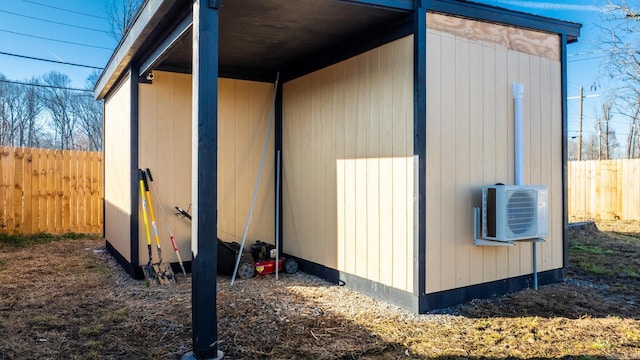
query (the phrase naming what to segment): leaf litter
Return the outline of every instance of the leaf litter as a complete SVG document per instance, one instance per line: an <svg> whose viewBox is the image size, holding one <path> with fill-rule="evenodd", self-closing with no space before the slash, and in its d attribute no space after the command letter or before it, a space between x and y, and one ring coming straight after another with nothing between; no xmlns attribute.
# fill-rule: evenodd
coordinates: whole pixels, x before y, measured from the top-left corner
<svg viewBox="0 0 640 360"><path fill-rule="evenodd" d="M219 347L228 359L453 359L548 358L579 359L640 358L640 231L640 222L602 221L596 225L570 230L570 264L565 282L541 287L538 291L528 290L486 300L475 300L465 304L420 315L410 313L398 307L323 281L307 274L283 274L277 282L272 275L237 281L232 288L227 277L218 276L217 310ZM0 243L0 359L178 359L191 349L191 278L176 274L178 282L169 286L151 286L143 280L132 280L105 250L102 239L76 239L19 247Z"/></svg>

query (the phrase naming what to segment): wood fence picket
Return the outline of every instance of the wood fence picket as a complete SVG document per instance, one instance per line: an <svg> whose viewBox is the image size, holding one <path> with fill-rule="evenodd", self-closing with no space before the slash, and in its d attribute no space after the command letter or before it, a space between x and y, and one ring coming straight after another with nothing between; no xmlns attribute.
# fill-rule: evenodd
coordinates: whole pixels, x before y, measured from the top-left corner
<svg viewBox="0 0 640 360"><path fill-rule="evenodd" d="M42 232L57 234L68 232L89 233L101 233L103 225L103 156L101 152L93 152L15 147L0 146L0 232L15 234L32 234Z"/></svg>
<svg viewBox="0 0 640 360"><path fill-rule="evenodd" d="M640 159L620 159L616 160L604 160L572 161L568 162L568 212L570 218L589 219L607 219L640 220Z"/></svg>

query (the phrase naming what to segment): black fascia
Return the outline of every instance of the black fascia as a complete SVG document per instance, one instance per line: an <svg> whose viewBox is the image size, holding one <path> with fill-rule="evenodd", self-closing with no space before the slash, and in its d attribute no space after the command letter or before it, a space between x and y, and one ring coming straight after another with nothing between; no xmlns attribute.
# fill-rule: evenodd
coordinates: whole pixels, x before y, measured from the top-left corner
<svg viewBox="0 0 640 360"><path fill-rule="evenodd" d="M138 66L134 63L130 65L129 73L130 89L130 166L129 170L131 198L130 207L130 241L131 263L128 269L128 273L135 278L135 269L139 264L139 202L139 183L138 179L139 157L139 85Z"/></svg>
<svg viewBox="0 0 640 360"><path fill-rule="evenodd" d="M308 74L365 52L409 35L413 34L413 15L409 14L398 21L391 23L387 26L362 36L358 36L332 47L328 48L320 49L314 54L305 58L292 61L289 65L283 68L288 70L281 75L283 83Z"/></svg>
<svg viewBox="0 0 640 360"><path fill-rule="evenodd" d="M569 264L568 219L568 167L568 117L567 98L568 94L567 85L567 36L563 34L561 37L561 86L562 138L562 193L563 239L563 267L567 268Z"/></svg>
<svg viewBox="0 0 640 360"><path fill-rule="evenodd" d="M400 11L410 11L414 10L415 6L415 0L333 0L336 1L360 5L370 7L383 8L381 9Z"/></svg>
<svg viewBox="0 0 640 360"><path fill-rule="evenodd" d="M427 92L426 75L427 70L426 57L427 46L426 39L427 34L426 11L424 8L419 8L413 13L414 44L414 154L418 159L418 172L417 176L418 186L418 194L417 220L418 224L417 245L417 264L416 271L419 273L414 277L418 283L415 287L416 295L421 296L426 293L426 175L426 123L427 119L426 90Z"/></svg>
<svg viewBox="0 0 640 360"><path fill-rule="evenodd" d="M192 10L190 6L184 6L190 4L190 2L177 2L172 7L168 14L164 16L145 41L132 57L134 61L140 64L151 57L160 50L162 45L185 19L192 16L191 12ZM159 60L155 62L157 64L162 62L161 60L165 58L170 53L170 49L167 49L163 54Z"/></svg>
<svg viewBox="0 0 640 360"><path fill-rule="evenodd" d="M430 11L495 23L559 34L565 34L567 37L567 43L575 42L580 35L581 24L574 23L540 16L536 15L468 1L450 0L417 0L421 2L421 6Z"/></svg>

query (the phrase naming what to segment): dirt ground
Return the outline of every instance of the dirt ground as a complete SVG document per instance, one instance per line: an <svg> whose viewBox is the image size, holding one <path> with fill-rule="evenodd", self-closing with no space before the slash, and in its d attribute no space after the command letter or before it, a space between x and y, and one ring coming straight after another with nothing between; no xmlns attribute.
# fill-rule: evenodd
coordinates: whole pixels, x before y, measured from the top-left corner
<svg viewBox="0 0 640 360"><path fill-rule="evenodd" d="M570 262L566 282L543 287L538 291L529 290L489 300L482 300L424 315L413 315L398 308L303 274L285 275L278 282L271 276L242 280L230 288L228 278L219 277L218 307L220 348L228 359L475 359L518 358L609 359L613 358L640 359L640 222L598 222L601 232L591 228L571 231ZM171 286L149 286L148 282L131 280L104 250L104 242L99 239L76 239L19 247L0 243L0 359L177 359L191 348L190 278L178 275L179 282Z"/></svg>

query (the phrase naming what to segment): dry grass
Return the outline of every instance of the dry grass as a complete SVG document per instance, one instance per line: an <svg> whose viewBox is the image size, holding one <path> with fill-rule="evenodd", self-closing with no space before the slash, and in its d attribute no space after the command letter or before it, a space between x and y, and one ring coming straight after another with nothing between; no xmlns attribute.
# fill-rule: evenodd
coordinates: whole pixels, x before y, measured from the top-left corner
<svg viewBox="0 0 640 360"><path fill-rule="evenodd" d="M636 273L640 268L640 224L616 222L597 224L608 232L584 231L572 234L569 276L568 282L544 287L536 292L529 290L490 300L478 301L426 315L413 315L398 308L303 274L287 275L276 282L272 275L238 282L231 288L227 278L219 277L218 310L220 347L230 359L413 359L564 358L569 359L640 358L640 280ZM177 359L191 348L190 278L178 275L179 283L168 287L151 287L144 281L131 280L104 251L102 240L81 239L70 241L59 241L22 248L0 245L0 359Z"/></svg>

